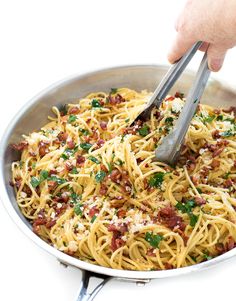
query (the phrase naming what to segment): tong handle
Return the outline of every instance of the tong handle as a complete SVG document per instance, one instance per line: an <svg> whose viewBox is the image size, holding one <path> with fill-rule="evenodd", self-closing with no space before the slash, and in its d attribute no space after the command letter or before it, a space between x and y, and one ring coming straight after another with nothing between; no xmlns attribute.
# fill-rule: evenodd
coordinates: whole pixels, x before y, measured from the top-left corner
<svg viewBox="0 0 236 301"><path fill-rule="evenodd" d="M181 75L186 67L202 44L201 40L192 46L183 56L179 61L172 65L164 77L159 84L150 100L147 104L146 107L142 113L138 116L138 119L144 119L144 120L148 119L153 108L155 106L158 108L161 104L164 98L166 97L170 90Z"/></svg>
<svg viewBox="0 0 236 301"><path fill-rule="evenodd" d="M173 130L170 134L163 138L161 145L157 148L155 152L157 161L165 162L171 165L175 164L176 160L178 159L184 139L190 123L195 113L201 97L206 86L210 73L208 66L207 53L205 53L198 70L192 87L187 95L186 102L175 125Z"/></svg>

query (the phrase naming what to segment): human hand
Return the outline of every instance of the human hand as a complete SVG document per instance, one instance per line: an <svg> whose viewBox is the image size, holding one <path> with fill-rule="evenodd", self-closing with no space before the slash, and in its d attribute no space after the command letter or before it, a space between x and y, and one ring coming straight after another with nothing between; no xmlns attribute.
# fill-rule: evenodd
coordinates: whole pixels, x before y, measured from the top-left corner
<svg viewBox="0 0 236 301"><path fill-rule="evenodd" d="M209 68L213 71L219 71L223 64L224 58L227 50L235 46L236 44L236 0L188 0L182 12L178 18L176 25L177 37L168 56L168 60L173 63L180 59L183 55L195 42L200 41L204 42L201 48L202 51L207 51L208 61Z"/></svg>

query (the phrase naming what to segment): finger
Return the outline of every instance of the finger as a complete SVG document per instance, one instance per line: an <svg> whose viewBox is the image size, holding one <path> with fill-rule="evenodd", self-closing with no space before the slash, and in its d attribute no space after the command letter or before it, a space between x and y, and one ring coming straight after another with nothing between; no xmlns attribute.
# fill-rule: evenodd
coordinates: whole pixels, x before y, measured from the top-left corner
<svg viewBox="0 0 236 301"><path fill-rule="evenodd" d="M200 46L199 50L203 52L206 52L209 46L209 43L205 42Z"/></svg>
<svg viewBox="0 0 236 301"><path fill-rule="evenodd" d="M177 34L176 40L175 41L168 55L168 59L171 64L172 64L180 59L186 52L186 51L190 49L196 41L190 38L190 39L187 38L182 36L181 34Z"/></svg>
<svg viewBox="0 0 236 301"><path fill-rule="evenodd" d="M208 63L209 69L214 72L216 72L220 70L223 64L224 60L227 50L221 46L213 45L215 44L210 44L208 50L207 49Z"/></svg>

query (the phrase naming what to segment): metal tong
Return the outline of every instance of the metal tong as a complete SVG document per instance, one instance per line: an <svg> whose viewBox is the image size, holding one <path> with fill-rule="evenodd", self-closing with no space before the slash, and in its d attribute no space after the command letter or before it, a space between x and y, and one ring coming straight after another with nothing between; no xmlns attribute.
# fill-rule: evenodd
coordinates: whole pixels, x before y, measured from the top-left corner
<svg viewBox="0 0 236 301"><path fill-rule="evenodd" d="M206 85L211 71L208 69L207 54L205 53L198 70L192 86L187 96L185 104L173 129L168 135L163 138L160 145L156 148L155 153L156 160L172 165L175 164L180 154L182 145L190 123L196 111L198 104ZM167 95L169 91L180 76L201 45L202 45L202 42L197 42L181 59L170 68L154 92L154 93L144 110L138 116L135 120L147 120L150 116L152 109L155 107L159 108L162 102Z"/></svg>

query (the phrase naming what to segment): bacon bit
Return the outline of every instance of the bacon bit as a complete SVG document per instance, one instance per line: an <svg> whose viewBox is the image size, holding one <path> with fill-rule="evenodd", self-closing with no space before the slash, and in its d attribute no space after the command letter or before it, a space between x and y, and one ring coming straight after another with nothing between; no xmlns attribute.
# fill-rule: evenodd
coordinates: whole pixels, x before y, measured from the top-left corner
<svg viewBox="0 0 236 301"><path fill-rule="evenodd" d="M110 179L115 183L120 183L122 178L122 173L117 169L113 169L110 175Z"/></svg>
<svg viewBox="0 0 236 301"><path fill-rule="evenodd" d="M148 178L144 178L143 182L144 188L145 189L147 189L149 186L147 179Z"/></svg>
<svg viewBox="0 0 236 301"><path fill-rule="evenodd" d="M224 147L222 147L218 149L213 152L212 156L213 158L220 155L223 151L224 149Z"/></svg>
<svg viewBox="0 0 236 301"><path fill-rule="evenodd" d="M226 179L228 180L225 180L223 184L224 188L228 188L232 186L233 183L231 179Z"/></svg>
<svg viewBox="0 0 236 301"><path fill-rule="evenodd" d="M68 208L68 204L67 203L63 203L61 207L59 209L57 206L57 202L54 207L53 205L53 207L56 213L56 216L60 215L60 214Z"/></svg>
<svg viewBox="0 0 236 301"><path fill-rule="evenodd" d="M97 144L98 148L102 147L104 145L105 141L106 140L100 139L99 139L96 144Z"/></svg>
<svg viewBox="0 0 236 301"><path fill-rule="evenodd" d="M196 205L200 206L206 204L206 200L200 197L195 197L195 201Z"/></svg>
<svg viewBox="0 0 236 301"><path fill-rule="evenodd" d="M118 219L119 217L120 219L126 216L126 211L124 209L119 209L117 212Z"/></svg>
<svg viewBox="0 0 236 301"><path fill-rule="evenodd" d="M178 228L173 230L175 231L173 232L177 232L182 238L185 246L187 246L187 243L189 238L184 232L184 231Z"/></svg>
<svg viewBox="0 0 236 301"><path fill-rule="evenodd" d="M94 215L99 213L99 209L95 206L93 206L89 211L89 216L92 218Z"/></svg>
<svg viewBox="0 0 236 301"><path fill-rule="evenodd" d="M222 111L226 113L232 113L233 112L235 116L236 114L236 107L232 106L231 107L227 109L223 109Z"/></svg>
<svg viewBox="0 0 236 301"><path fill-rule="evenodd" d="M220 161L216 159L213 159L210 165L211 165L212 168L218 168L220 165Z"/></svg>
<svg viewBox="0 0 236 301"><path fill-rule="evenodd" d="M17 144L12 144L11 147L15 150L19 151L23 151L26 147L27 149L28 143L29 142L23 141L22 141Z"/></svg>
<svg viewBox="0 0 236 301"><path fill-rule="evenodd" d="M194 175L190 177L194 185L198 185L199 183L199 182L198 178Z"/></svg>
<svg viewBox="0 0 236 301"><path fill-rule="evenodd" d="M15 178L15 186L18 190L20 188L22 181L22 179L21 178L17 178L16 180Z"/></svg>
<svg viewBox="0 0 236 301"><path fill-rule="evenodd" d="M204 178L208 176L209 174L209 168L205 166L201 169L200 173Z"/></svg>
<svg viewBox="0 0 236 301"><path fill-rule="evenodd" d="M50 193L51 192L57 187L57 182L55 181L50 180L46 183L48 183L48 187Z"/></svg>
<svg viewBox="0 0 236 301"><path fill-rule="evenodd" d="M80 166L80 165L84 164L85 160L85 157L81 155L78 155L76 159L76 163Z"/></svg>
<svg viewBox="0 0 236 301"><path fill-rule="evenodd" d="M226 242L226 246L225 247L227 251L232 250L235 246L235 242L232 236L231 235L228 239L228 242Z"/></svg>
<svg viewBox="0 0 236 301"><path fill-rule="evenodd" d="M111 105L116 105L126 101L120 94L116 94L114 97L110 95L108 96L108 100Z"/></svg>
<svg viewBox="0 0 236 301"><path fill-rule="evenodd" d="M29 151L29 155L33 157L36 157L37 154L35 152L31 151Z"/></svg>
<svg viewBox="0 0 236 301"><path fill-rule="evenodd" d="M156 255L154 252L154 248L149 248L151 249L148 249L146 254L151 257L155 257Z"/></svg>
<svg viewBox="0 0 236 301"><path fill-rule="evenodd" d="M67 141L68 148L70 149L74 149L75 145L75 142L72 140L68 140L70 141Z"/></svg>
<svg viewBox="0 0 236 301"><path fill-rule="evenodd" d="M103 164L101 164L100 167L102 171L107 172L108 171L107 167Z"/></svg>
<svg viewBox="0 0 236 301"><path fill-rule="evenodd" d="M46 226L45 224L46 228L50 229L56 224L56 220L54 219L47 221Z"/></svg>
<svg viewBox="0 0 236 301"><path fill-rule="evenodd" d="M117 236L116 232L114 232L112 237L111 244L111 249L113 252L120 248L121 247L125 245L125 240L124 242L121 238L117 237L119 238L115 237Z"/></svg>
<svg viewBox="0 0 236 301"><path fill-rule="evenodd" d="M89 122L90 124L91 118L88 118L86 121L87 125Z"/></svg>
<svg viewBox="0 0 236 301"><path fill-rule="evenodd" d="M100 195L105 196L107 194L108 188L106 185L102 184L101 184L99 192Z"/></svg>
<svg viewBox="0 0 236 301"><path fill-rule="evenodd" d="M100 124L101 129L103 130L107 130L107 123L105 121L101 121Z"/></svg>
<svg viewBox="0 0 236 301"><path fill-rule="evenodd" d="M213 139L217 139L221 138L221 136L219 130L214 130L212 133L212 135Z"/></svg>
<svg viewBox="0 0 236 301"><path fill-rule="evenodd" d="M113 225L115 224L110 224L108 227L108 231L111 232L113 232L113 234L111 242L111 249L113 252L124 245L125 243L121 238L122 234L123 234L128 231L128 228L126 224L121 224L117 226Z"/></svg>
<svg viewBox="0 0 236 301"><path fill-rule="evenodd" d="M92 137L91 138L95 140L97 140L99 136L99 132L96 130L92 130Z"/></svg>
<svg viewBox="0 0 236 301"><path fill-rule="evenodd" d="M193 171L195 169L196 165L196 160L194 156L189 156L187 161L186 162L186 166L189 171Z"/></svg>
<svg viewBox="0 0 236 301"><path fill-rule="evenodd" d="M214 109L213 112L214 114L219 115L221 112L221 110L219 109Z"/></svg>
<svg viewBox="0 0 236 301"><path fill-rule="evenodd" d="M139 120L137 120L134 124L133 126L125 128L123 131L124 134L132 134L132 135L136 134L137 131L141 128L143 121Z"/></svg>
<svg viewBox="0 0 236 301"><path fill-rule="evenodd" d="M56 137L53 141L53 144L60 145L61 143L59 139L57 138Z"/></svg>
<svg viewBox="0 0 236 301"><path fill-rule="evenodd" d="M169 97L164 100L168 101L172 101L176 98L172 96Z"/></svg>
<svg viewBox="0 0 236 301"><path fill-rule="evenodd" d="M73 168L74 167L72 163L68 162L66 162L65 165L67 171L71 171Z"/></svg>
<svg viewBox="0 0 236 301"><path fill-rule="evenodd" d="M65 132L61 131L58 135L59 136L57 136L60 141L64 141L65 142L67 140L68 136L69 135Z"/></svg>
<svg viewBox="0 0 236 301"><path fill-rule="evenodd" d="M175 94L175 98L178 98L183 99L184 95L184 94L180 92L176 92Z"/></svg>
<svg viewBox="0 0 236 301"><path fill-rule="evenodd" d="M47 221L45 217L41 218L43 217L39 217L35 219L33 223L33 227L41 225L45 225Z"/></svg>
<svg viewBox="0 0 236 301"><path fill-rule="evenodd" d="M218 253L218 255L220 255L226 252L225 248L223 244L224 243L217 243L215 246L215 248Z"/></svg>
<svg viewBox="0 0 236 301"><path fill-rule="evenodd" d="M56 175L57 174L57 170L56 169L52 169L50 170L49 171L49 175L51 176L52 175Z"/></svg>
<svg viewBox="0 0 236 301"><path fill-rule="evenodd" d="M236 169L236 159L234 162L234 166Z"/></svg>
<svg viewBox="0 0 236 301"><path fill-rule="evenodd" d="M186 226L183 221L182 217L177 215L175 209L171 206L169 205L165 207L160 209L160 210L158 213L158 220L163 224L169 228L173 230L175 228L179 229L183 231L184 230Z"/></svg>
<svg viewBox="0 0 236 301"><path fill-rule="evenodd" d="M75 106L76 107L73 107L68 110L68 114L78 114L80 110L79 109L79 108Z"/></svg>
<svg viewBox="0 0 236 301"><path fill-rule="evenodd" d="M167 262L165 264L164 262L165 269L168 270L172 269L175 267L173 265Z"/></svg>
<svg viewBox="0 0 236 301"><path fill-rule="evenodd" d="M69 196L68 192L64 192L59 196L55 196L53 197L53 201L57 202L58 204L58 202L63 203L67 203L69 200Z"/></svg>
<svg viewBox="0 0 236 301"><path fill-rule="evenodd" d="M46 155L49 151L48 148L48 144L50 143L46 142L40 141L38 145L39 149L39 153L40 157L42 157Z"/></svg>
<svg viewBox="0 0 236 301"><path fill-rule="evenodd" d="M22 191L25 193L26 193L27 197L30 197L32 194L32 192L29 186L25 184L23 187Z"/></svg>

